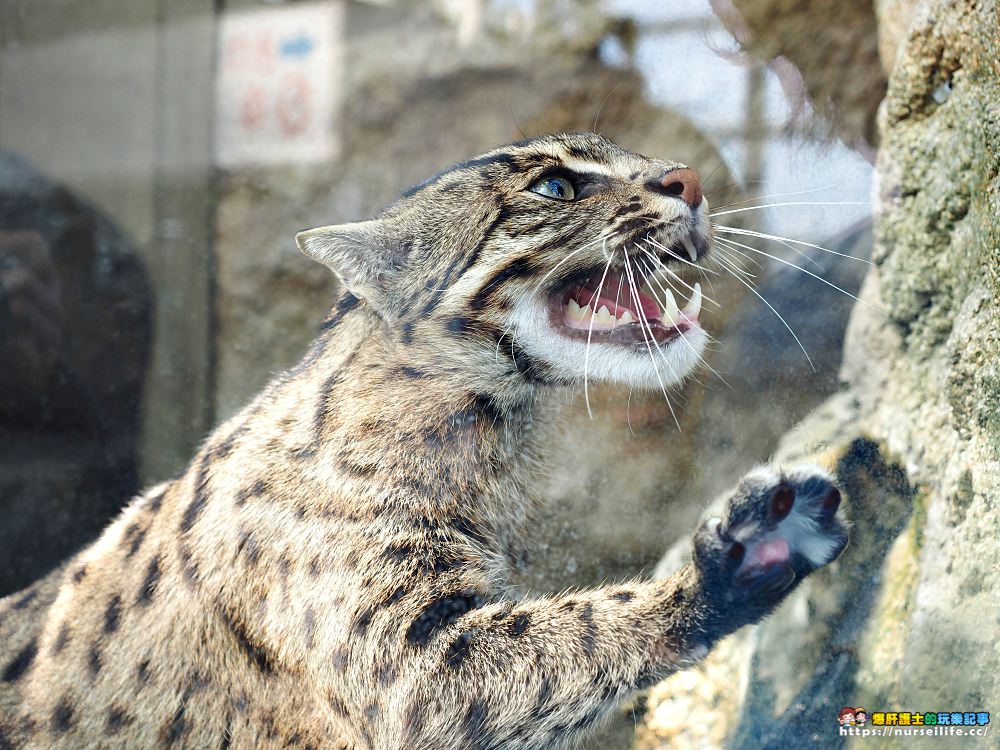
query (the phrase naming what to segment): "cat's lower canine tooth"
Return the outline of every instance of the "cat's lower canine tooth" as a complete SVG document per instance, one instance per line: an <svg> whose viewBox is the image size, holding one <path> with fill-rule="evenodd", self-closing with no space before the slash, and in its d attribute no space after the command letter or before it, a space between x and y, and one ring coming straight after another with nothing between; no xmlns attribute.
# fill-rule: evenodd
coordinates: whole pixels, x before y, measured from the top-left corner
<svg viewBox="0 0 1000 750"><path fill-rule="evenodd" d="M694 282L692 295L687 305L685 305L684 312L687 317L692 318L697 318L701 310L703 297L700 283Z"/></svg>
<svg viewBox="0 0 1000 750"><path fill-rule="evenodd" d="M670 324L675 324L679 317L679 310L674 295L669 289L664 289L664 307L660 319L663 322Z"/></svg>

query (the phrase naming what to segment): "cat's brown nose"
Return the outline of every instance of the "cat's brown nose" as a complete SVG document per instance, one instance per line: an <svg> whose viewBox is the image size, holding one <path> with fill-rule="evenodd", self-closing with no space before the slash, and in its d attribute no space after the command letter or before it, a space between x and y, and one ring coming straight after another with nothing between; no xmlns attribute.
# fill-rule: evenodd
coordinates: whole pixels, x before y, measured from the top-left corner
<svg viewBox="0 0 1000 750"><path fill-rule="evenodd" d="M689 168L682 168L668 172L660 182L660 191L668 195L680 198L693 208L697 208L701 204L703 197L701 181L696 172Z"/></svg>

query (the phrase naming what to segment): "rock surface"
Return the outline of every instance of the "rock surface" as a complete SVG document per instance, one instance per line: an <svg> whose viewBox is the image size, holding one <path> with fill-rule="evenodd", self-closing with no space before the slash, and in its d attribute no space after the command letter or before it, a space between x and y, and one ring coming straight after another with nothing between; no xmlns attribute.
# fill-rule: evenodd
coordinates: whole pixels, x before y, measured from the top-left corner
<svg viewBox="0 0 1000 750"><path fill-rule="evenodd" d="M898 49L880 117L879 201L873 271L868 276L848 330L842 374L847 386L785 437L776 459L782 463L817 456L836 469L847 494L854 527L852 545L836 563L807 582L766 622L726 640L695 672L676 676L649 691L644 724L637 733L636 748L865 746L866 739L839 737L836 714L843 704L874 711L988 711L1000 703L1000 605L996 539L1000 536L1000 204L1000 38L996 2L937 0L890 7L894 20L882 49ZM939 746L940 738L911 736L879 740L884 747ZM664 574L684 556L683 544L660 563ZM899 18L911 18L903 38L898 38Z"/></svg>

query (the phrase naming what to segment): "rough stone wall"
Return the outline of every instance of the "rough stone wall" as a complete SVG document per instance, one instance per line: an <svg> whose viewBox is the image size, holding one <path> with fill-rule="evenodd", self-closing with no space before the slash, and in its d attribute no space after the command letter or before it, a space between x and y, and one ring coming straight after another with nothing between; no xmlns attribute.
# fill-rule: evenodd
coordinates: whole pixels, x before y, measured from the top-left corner
<svg viewBox="0 0 1000 750"><path fill-rule="evenodd" d="M707 747L765 748L843 746L835 718L841 705L863 706L870 711L989 710L1000 703L1000 659L996 647L1000 622L1000 568L996 549L1000 532L1000 112L1000 29L995 1L929 0L917 3L883 2L878 17L891 17L879 46L894 56L886 99L880 110L879 198L874 261L849 327L842 373L846 387L785 437L776 459L789 463L811 457L836 469L846 490L855 527L852 544L839 561L807 583L763 625L743 631L722 644L698 670L672 678L650 691L636 748ZM878 741L884 747L939 746L939 738L902 737ZM664 575L686 555L681 544L660 563ZM872 739L853 739L846 744L863 748Z"/></svg>
<svg viewBox="0 0 1000 750"><path fill-rule="evenodd" d="M869 646L884 649L888 623L899 623L910 631L899 640L906 653L891 672L871 662L859 677L871 703L894 701L911 705L998 705L1000 701L1000 657L996 650L1000 594L997 540L1000 536L1000 171L1000 28L997 2L940 1L920 3L896 61L880 123L884 147L879 160L881 213L874 256L878 272L867 281L865 299L886 309L887 319L863 307L856 312L849 334L844 373L861 403L861 428L885 441L891 453L899 456L922 493L921 526L915 530L910 559L901 559L892 572L912 570L913 590L886 602L885 620L871 628Z"/></svg>

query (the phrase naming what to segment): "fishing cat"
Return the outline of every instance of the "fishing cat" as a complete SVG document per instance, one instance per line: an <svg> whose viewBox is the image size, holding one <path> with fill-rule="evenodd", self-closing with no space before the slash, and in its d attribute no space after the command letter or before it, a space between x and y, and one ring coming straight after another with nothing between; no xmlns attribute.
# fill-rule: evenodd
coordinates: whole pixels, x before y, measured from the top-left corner
<svg viewBox="0 0 1000 750"><path fill-rule="evenodd" d="M697 268L711 248L711 227L698 175L686 166L632 154L597 134L583 133L535 137L462 162L411 189L376 219L304 232L297 237L302 251L336 271L344 289L304 358L211 435L183 474L136 499L97 541L43 581L0 602L0 747L388 748L551 748L571 745L632 693L698 661L721 637L768 614L803 577L834 559L848 542L837 487L821 469L805 467L786 474L760 469L742 481L721 518L707 520L693 536L693 562L668 580L637 580L545 597L518 599L505 584L530 532L534 481L548 450L537 428L564 394L593 379L658 390L677 383L696 367L708 336L699 324L702 290L679 270Z"/></svg>

